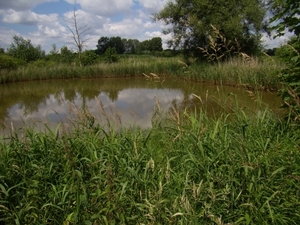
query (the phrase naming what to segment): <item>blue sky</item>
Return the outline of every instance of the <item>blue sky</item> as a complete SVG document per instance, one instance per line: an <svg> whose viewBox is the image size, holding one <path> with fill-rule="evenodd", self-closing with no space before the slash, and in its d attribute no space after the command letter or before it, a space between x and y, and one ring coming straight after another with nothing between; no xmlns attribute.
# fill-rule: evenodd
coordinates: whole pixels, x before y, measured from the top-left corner
<svg viewBox="0 0 300 225"><path fill-rule="evenodd" d="M67 26L72 25L71 20L75 6L77 17L81 27L87 26L90 27L85 37L87 39L85 49L95 49L97 44L98 39L102 36L119 36L123 38L135 38L141 41L158 36L162 38L164 43L172 37L169 35L162 35L163 23L154 23L150 20L152 14L162 9L169 0L0 0L0 47L6 49L13 42L12 37L17 35L30 40L35 45L40 44L43 50L49 51L54 42L58 49L65 45L72 47L70 33ZM268 47L272 48L285 42L288 37L282 37L272 40L264 36L263 39Z"/></svg>

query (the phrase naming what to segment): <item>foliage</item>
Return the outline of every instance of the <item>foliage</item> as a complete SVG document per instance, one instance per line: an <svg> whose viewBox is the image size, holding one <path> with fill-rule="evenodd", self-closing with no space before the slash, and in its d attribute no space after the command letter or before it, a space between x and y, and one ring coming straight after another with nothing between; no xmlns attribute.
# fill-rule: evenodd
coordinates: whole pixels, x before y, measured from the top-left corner
<svg viewBox="0 0 300 225"><path fill-rule="evenodd" d="M202 1L196 0L178 0L174 1L171 1L158 13L154 15L154 20L159 21L163 21L168 25L172 25L172 27L164 30L164 34L173 34L173 39L169 41L169 45L175 48L185 49L185 55L192 51L196 54L201 55L199 52L198 47L205 48L209 45L209 35L214 39L215 35L214 30L211 25L221 32L227 42L236 43L240 46L241 51L249 55L256 54L260 49L260 32L264 27L263 21L265 14L265 10L262 4L262 1L252 0L243 0L239 1L231 0L226 2L217 0L206 0Z"/></svg>
<svg viewBox="0 0 300 225"><path fill-rule="evenodd" d="M297 37L293 36L286 44L282 45L278 48L275 51L275 56L282 60L283 61L287 63L289 63L289 62L293 57L297 56L297 52L299 52L300 50L300 42L299 42Z"/></svg>
<svg viewBox="0 0 300 225"><path fill-rule="evenodd" d="M125 50L124 41L124 40L120 39L122 38L118 36L116 37L102 37L98 40L97 51L95 51L99 54L104 54L107 50L109 48L115 48L117 54L123 54Z"/></svg>
<svg viewBox="0 0 300 225"><path fill-rule="evenodd" d="M82 57L82 65L85 66L94 64L97 60L98 59L98 55L96 54L94 50L87 50L83 52Z"/></svg>
<svg viewBox="0 0 300 225"><path fill-rule="evenodd" d="M98 40L98 44L96 45L97 49L97 54L104 54L106 50L109 46L109 42L110 38L108 37L102 37Z"/></svg>
<svg viewBox="0 0 300 225"><path fill-rule="evenodd" d="M136 54L138 50L140 42L140 41L136 39L129 39L123 38L122 40L124 47L124 53L129 54Z"/></svg>
<svg viewBox="0 0 300 225"><path fill-rule="evenodd" d="M149 40L147 40L140 42L139 40L135 39L124 39L126 38L121 39L120 37L102 37L98 40L97 51L96 49L97 54L104 54L106 50L110 47L111 48L115 48L118 54L128 53L132 54L148 52L159 52L163 50L162 45L162 39L159 37L155 37Z"/></svg>
<svg viewBox="0 0 300 225"><path fill-rule="evenodd" d="M65 63L70 63L74 61L75 57L72 51L70 49L69 50L67 46L63 46L62 48L61 46L60 53L60 62Z"/></svg>
<svg viewBox="0 0 300 225"><path fill-rule="evenodd" d="M105 52L105 62L109 63L113 63L118 61L119 60L116 49L114 48L109 47Z"/></svg>
<svg viewBox="0 0 300 225"><path fill-rule="evenodd" d="M290 61L287 62L287 68L282 71L280 78L283 84L283 89L281 89L281 95L284 101L284 107L288 107L290 110L292 119L293 119L298 122L300 122L300 52L291 46L290 47L294 49L293 50L296 55L289 58Z"/></svg>
<svg viewBox="0 0 300 225"><path fill-rule="evenodd" d="M214 34L214 38L210 35L208 35L209 42L207 47L206 48L200 47L199 48L208 62L218 62L228 60L232 57L238 55L242 54L239 43L238 43L236 39L234 43L230 42L232 41L227 41L227 39L222 35L218 29L217 29L212 25L210 26L212 27Z"/></svg>
<svg viewBox="0 0 300 225"><path fill-rule="evenodd" d="M280 78L283 84L283 89L281 90L281 94L284 101L284 106L290 108L291 116L295 121L300 122L300 54L299 50L300 42L300 2L296 0L287 0L285 1L274 1L271 6L275 14L271 21L279 23L275 26L271 27L271 28L276 30L278 36L283 35L286 31L286 27L291 32L295 33L296 37L290 41L293 42L284 48L284 53L286 58L287 64L287 68L282 71ZM290 48L290 50L286 49Z"/></svg>
<svg viewBox="0 0 300 225"><path fill-rule="evenodd" d="M25 63L25 62L19 59L13 57L7 54L0 54L0 70L3 69L9 69L7 70L15 69L19 66L24 65Z"/></svg>
<svg viewBox="0 0 300 225"><path fill-rule="evenodd" d="M58 50L56 45L54 42L52 45L51 51L50 49L49 54L47 54L46 58L47 58L52 61L59 62L60 60L59 50Z"/></svg>
<svg viewBox="0 0 300 225"><path fill-rule="evenodd" d="M295 33L298 37L300 33L300 2L297 0L273 0L269 2L270 8L274 15L271 19L271 25L273 21L275 25L271 26L271 28L277 32L276 36L280 36L285 34L286 30L286 29L291 32Z"/></svg>
<svg viewBox="0 0 300 225"><path fill-rule="evenodd" d="M12 224L229 224L297 224L300 219L299 210L300 204L299 181L300 173L299 132L294 132L288 124L274 119L268 110L262 111L260 115L249 115L237 107L235 112L222 115L216 119L209 119L204 111L197 114L181 113L175 109L170 114L166 121L161 121L159 108L153 118L153 127L147 131L138 128L114 130L112 126L108 129L99 126L86 108L79 112L79 120L73 123L71 134L68 126L60 125L54 130L49 129L46 124L47 133L37 132L31 129L24 129L24 134L15 134L9 139L0 143L0 223Z"/></svg>
<svg viewBox="0 0 300 225"><path fill-rule="evenodd" d="M51 60L41 59L42 60L37 60L29 64L28 66L32 68L32 67L45 68L53 67L53 66L57 65L57 62Z"/></svg>
<svg viewBox="0 0 300 225"><path fill-rule="evenodd" d="M115 48L115 49L118 55L119 54L123 54L125 50L124 45L122 41L121 37L117 37L119 36L115 37L111 37L109 40L109 47L114 48Z"/></svg>
<svg viewBox="0 0 300 225"><path fill-rule="evenodd" d="M140 43L138 50L138 52L142 53L145 52L149 51L150 52L161 52L163 50L162 45L162 39L159 37L155 37L149 40L145 40Z"/></svg>
<svg viewBox="0 0 300 225"><path fill-rule="evenodd" d="M7 54L24 61L27 62L29 62L37 60L42 58L45 56L45 52L42 50L40 45L38 45L35 47L32 45L31 40L22 38L24 37L18 36L14 36L13 39L14 41L7 50Z"/></svg>
<svg viewBox="0 0 300 225"><path fill-rule="evenodd" d="M44 67L21 67L11 71L0 71L0 84L4 83L28 80L63 79L73 78L104 77L139 77L144 74L149 74L153 73L159 76L165 76L178 77L184 80L190 80L198 82L202 82L219 85L226 85L242 87L249 89L253 89L270 90L275 91L280 87L277 76L281 69L284 68L284 64L278 60L261 60L257 58L244 59L240 58L234 58L228 61L222 62L216 65L205 63L194 63L188 66L180 60L181 56L173 57L174 51L165 51L161 52L157 52L154 56L150 55L117 55L118 63L107 63L104 55L95 63L82 67L74 67L74 63L55 63L53 67L49 67L53 61L49 60Z"/></svg>

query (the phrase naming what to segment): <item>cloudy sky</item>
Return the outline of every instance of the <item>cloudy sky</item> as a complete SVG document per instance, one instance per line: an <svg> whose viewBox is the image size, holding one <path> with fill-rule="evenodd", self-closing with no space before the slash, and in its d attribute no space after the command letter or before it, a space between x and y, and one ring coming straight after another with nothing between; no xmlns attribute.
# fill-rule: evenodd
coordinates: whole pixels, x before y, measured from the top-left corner
<svg viewBox="0 0 300 225"><path fill-rule="evenodd" d="M0 0L0 47L6 49L13 41L12 36L17 35L30 40L35 45L40 44L43 50L49 51L54 42L58 49L65 45L70 46L71 38L70 33L67 27L72 25L72 16L75 8L80 27L87 26L91 28L85 33L87 36L86 49L96 49L98 39L102 36L119 36L123 38L135 38L141 41L155 37L162 37L163 41L169 40L170 36L163 35L161 32L165 25L161 23L155 23L151 21L152 14L162 9L169 0ZM265 36L264 38L266 46L272 48L285 41L285 37L271 40Z"/></svg>

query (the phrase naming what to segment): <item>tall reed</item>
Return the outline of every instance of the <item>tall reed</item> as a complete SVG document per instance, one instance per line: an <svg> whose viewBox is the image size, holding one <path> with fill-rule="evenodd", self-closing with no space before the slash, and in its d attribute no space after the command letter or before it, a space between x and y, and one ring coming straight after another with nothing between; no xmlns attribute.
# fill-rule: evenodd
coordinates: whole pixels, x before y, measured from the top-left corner
<svg viewBox="0 0 300 225"><path fill-rule="evenodd" d="M87 109L77 109L78 121L73 122L73 130L62 124L53 130L49 129L47 133L39 132L29 129L20 134L13 134L8 143L2 142L0 146L0 220L6 224L297 224L300 220L299 210L300 204L300 194L299 189L300 175L299 128L295 129L292 124L276 119L267 109L252 115L242 109L235 102L235 109L213 118L206 115L205 110L198 112L179 111L175 108L171 109L166 119L161 118L162 113L158 104L153 119L153 127L147 130L110 126L104 127L99 125L89 113Z"/></svg>
<svg viewBox="0 0 300 225"><path fill-rule="evenodd" d="M119 62L115 63L107 63L101 62L97 64L81 67L75 65L61 64L41 67L37 66L30 66L19 68L15 70L0 70L0 84L29 80L61 79L76 78L119 77L137 77L152 73L162 76L175 76L196 81L227 85L240 86L251 88L274 90L279 87L278 78L278 74L284 66L271 60L260 60L252 58L245 60L237 58L215 64L197 63L193 63L189 66L182 62L179 57L173 57L169 58L149 56L125 56L120 58Z"/></svg>
<svg viewBox="0 0 300 225"><path fill-rule="evenodd" d="M278 79L278 75L280 74L280 70L285 66L283 64L270 60L260 60L256 58L248 58L247 60L240 58L232 58L226 61L213 64L193 64L190 66L186 66L185 71L182 77L187 77L195 81L206 82L216 84L236 86L248 88L252 89L273 90L277 90L280 86Z"/></svg>
<svg viewBox="0 0 300 225"><path fill-rule="evenodd" d="M50 67L28 66L19 68L15 70L0 70L0 83L5 83L21 81L32 80L59 79L98 77L128 77L143 76L142 73L154 73L162 75L160 76L171 75L177 72L181 67L176 58L160 58L151 56L145 57L131 57L122 57L118 63L106 63L102 62L89 66L81 67L74 65L63 64L53 65L52 63Z"/></svg>

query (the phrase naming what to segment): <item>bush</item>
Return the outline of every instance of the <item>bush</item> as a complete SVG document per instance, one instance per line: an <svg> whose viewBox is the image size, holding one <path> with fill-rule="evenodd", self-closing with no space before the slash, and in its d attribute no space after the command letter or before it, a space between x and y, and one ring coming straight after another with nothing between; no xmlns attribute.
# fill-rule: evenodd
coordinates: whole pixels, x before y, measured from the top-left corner
<svg viewBox="0 0 300 225"><path fill-rule="evenodd" d="M297 37L292 37L290 41L289 40L287 44L281 46L281 47L276 49L275 52L275 56L284 62L289 63L290 59L293 57L297 56L299 51L300 51L300 43L297 39Z"/></svg>
<svg viewBox="0 0 300 225"><path fill-rule="evenodd" d="M23 37L19 36L14 36L13 39L14 41L7 50L7 54L8 54L11 56L27 62L31 62L36 60L41 59L45 57L45 51L42 50L40 45L37 45L35 48L29 39L24 39Z"/></svg>
<svg viewBox="0 0 300 225"><path fill-rule="evenodd" d="M35 67L51 67L55 65L57 63L51 60L38 60L33 62L29 65Z"/></svg>
<svg viewBox="0 0 300 225"><path fill-rule="evenodd" d="M96 63L98 56L95 52L94 50L88 50L84 52L83 51L81 58L81 62L83 66L91 65L95 63Z"/></svg>
<svg viewBox="0 0 300 225"><path fill-rule="evenodd" d="M23 65L26 63L24 61L20 60L5 54L0 54L0 69L9 69L7 70L16 69L18 66Z"/></svg>
<svg viewBox="0 0 300 225"><path fill-rule="evenodd" d="M116 49L114 48L109 47L106 51L105 54L105 62L110 63L117 62L119 60Z"/></svg>

